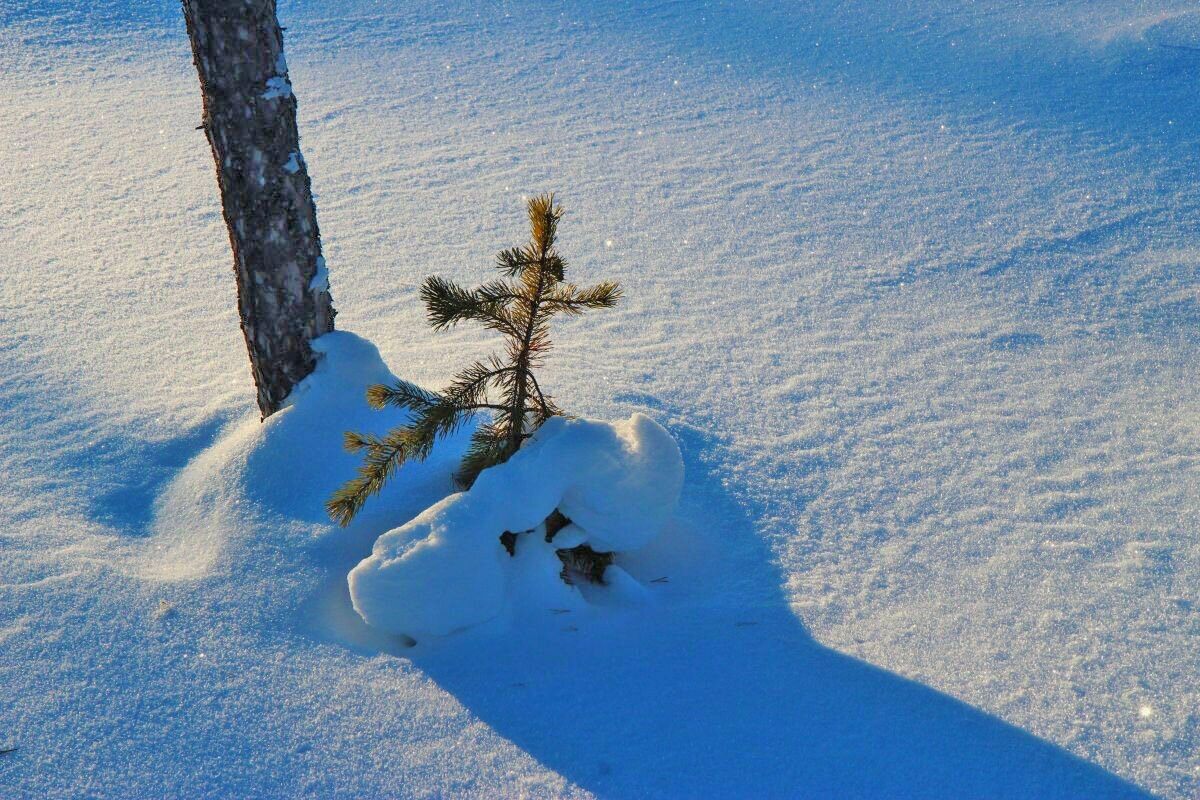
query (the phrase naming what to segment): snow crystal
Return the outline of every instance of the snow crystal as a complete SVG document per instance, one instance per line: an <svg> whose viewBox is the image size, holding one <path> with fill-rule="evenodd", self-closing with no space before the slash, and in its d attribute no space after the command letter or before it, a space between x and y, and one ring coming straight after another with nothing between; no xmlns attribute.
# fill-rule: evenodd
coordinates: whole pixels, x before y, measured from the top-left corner
<svg viewBox="0 0 1200 800"><path fill-rule="evenodd" d="M501 532L535 529L556 507L574 522L562 532L571 543L587 539L599 550L635 550L649 543L660 531L678 502L683 476L682 455L669 433L646 415L636 413L627 421L616 423L556 417L546 422L524 448L503 464L484 470L469 491L451 495L408 523L379 537L370 556L351 571L348 578L354 608L371 626L401 635L444 634L491 619L501 611L507 555L498 539Z"/></svg>

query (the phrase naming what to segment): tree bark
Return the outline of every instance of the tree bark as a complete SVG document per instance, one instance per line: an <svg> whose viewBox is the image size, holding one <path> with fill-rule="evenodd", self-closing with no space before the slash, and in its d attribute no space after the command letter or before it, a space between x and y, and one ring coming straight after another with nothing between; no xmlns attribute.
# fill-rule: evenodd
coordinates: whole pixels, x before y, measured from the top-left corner
<svg viewBox="0 0 1200 800"><path fill-rule="evenodd" d="M257 400L263 419L278 410L294 385L311 372L317 360L309 342L333 329L334 315L308 173L299 149L295 100L289 80L275 0L181 0L203 96L203 123L212 151L234 259L240 317L257 391Z"/></svg>

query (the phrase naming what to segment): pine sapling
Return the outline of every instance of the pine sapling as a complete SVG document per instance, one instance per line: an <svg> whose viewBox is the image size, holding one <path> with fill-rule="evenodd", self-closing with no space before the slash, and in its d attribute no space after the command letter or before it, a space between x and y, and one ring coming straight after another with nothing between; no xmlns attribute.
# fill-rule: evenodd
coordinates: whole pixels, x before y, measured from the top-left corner
<svg viewBox="0 0 1200 800"><path fill-rule="evenodd" d="M499 333L505 338L506 352L469 365L440 393L430 392L406 381L370 386L366 400L375 410L393 406L411 411L411 422L381 436L346 432L345 448L365 455L357 476L336 491L326 505L329 515L342 526L350 522L370 496L378 492L403 462L427 458L438 438L451 434L479 412L490 413L490 419L477 427L455 478L462 487L468 489L482 470L509 459L547 418L563 413L539 385L534 373L550 349L549 322L556 313L579 314L588 309L613 307L622 295L616 282L604 282L583 290L565 281L566 262L555 249L557 226L564 212L550 194L531 198L527 204L531 239L526 245L500 251L496 265L503 277L469 290L435 275L426 279L421 290L429 322L436 331L470 320Z"/></svg>

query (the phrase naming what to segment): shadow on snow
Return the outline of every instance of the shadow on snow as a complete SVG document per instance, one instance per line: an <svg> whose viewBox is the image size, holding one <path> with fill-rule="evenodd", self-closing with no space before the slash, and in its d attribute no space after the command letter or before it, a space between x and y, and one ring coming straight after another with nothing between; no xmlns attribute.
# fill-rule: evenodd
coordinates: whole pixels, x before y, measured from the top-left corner
<svg viewBox="0 0 1200 800"><path fill-rule="evenodd" d="M1144 792L1109 773L992 716L917 683L817 644L790 610L768 550L744 512L727 496L718 474L708 474L699 456L714 445L704 433L678 425L671 427L683 450L688 476L678 524L663 537L700 554L682 579L647 586L668 596L645 607L582 617L552 609L529 609L529 618L505 631L471 631L401 652L435 681L494 730L553 771L601 797L970 797L1075 798L1146 797ZM654 564L627 565L643 581L653 580ZM355 642L357 651L373 650L368 636Z"/></svg>

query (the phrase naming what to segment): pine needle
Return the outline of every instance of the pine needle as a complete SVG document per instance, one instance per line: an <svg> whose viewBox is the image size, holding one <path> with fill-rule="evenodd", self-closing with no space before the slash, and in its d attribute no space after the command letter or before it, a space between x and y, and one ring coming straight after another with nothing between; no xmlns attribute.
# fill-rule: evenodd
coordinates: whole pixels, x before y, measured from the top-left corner
<svg viewBox="0 0 1200 800"><path fill-rule="evenodd" d="M565 281L567 262L553 249L563 210L549 193L529 199L526 206L531 236L527 244L499 251L495 265L506 277L469 290L436 275L426 279L420 291L430 326L439 331L469 319L503 335L506 346L503 358L494 355L466 366L441 393L433 393L407 381L370 386L366 400L373 409L395 407L411 411L410 423L393 429L384 437L347 431L344 442L347 451L364 454L357 475L336 491L325 505L332 519L347 526L369 497L379 492L397 469L410 460L425 460L438 439L453 434L476 413L489 412L492 419L475 429L455 479L468 488L483 470L507 460L548 418L563 413L540 387L534 374L551 348L549 321L558 312L575 315L589 309L613 307L622 295L620 287L611 280L583 290Z"/></svg>
<svg viewBox="0 0 1200 800"><path fill-rule="evenodd" d="M401 408L422 409L434 404L440 400L437 395L409 382L401 380L392 386L377 384L368 388L366 397L369 405L376 410L380 410L390 405Z"/></svg>

